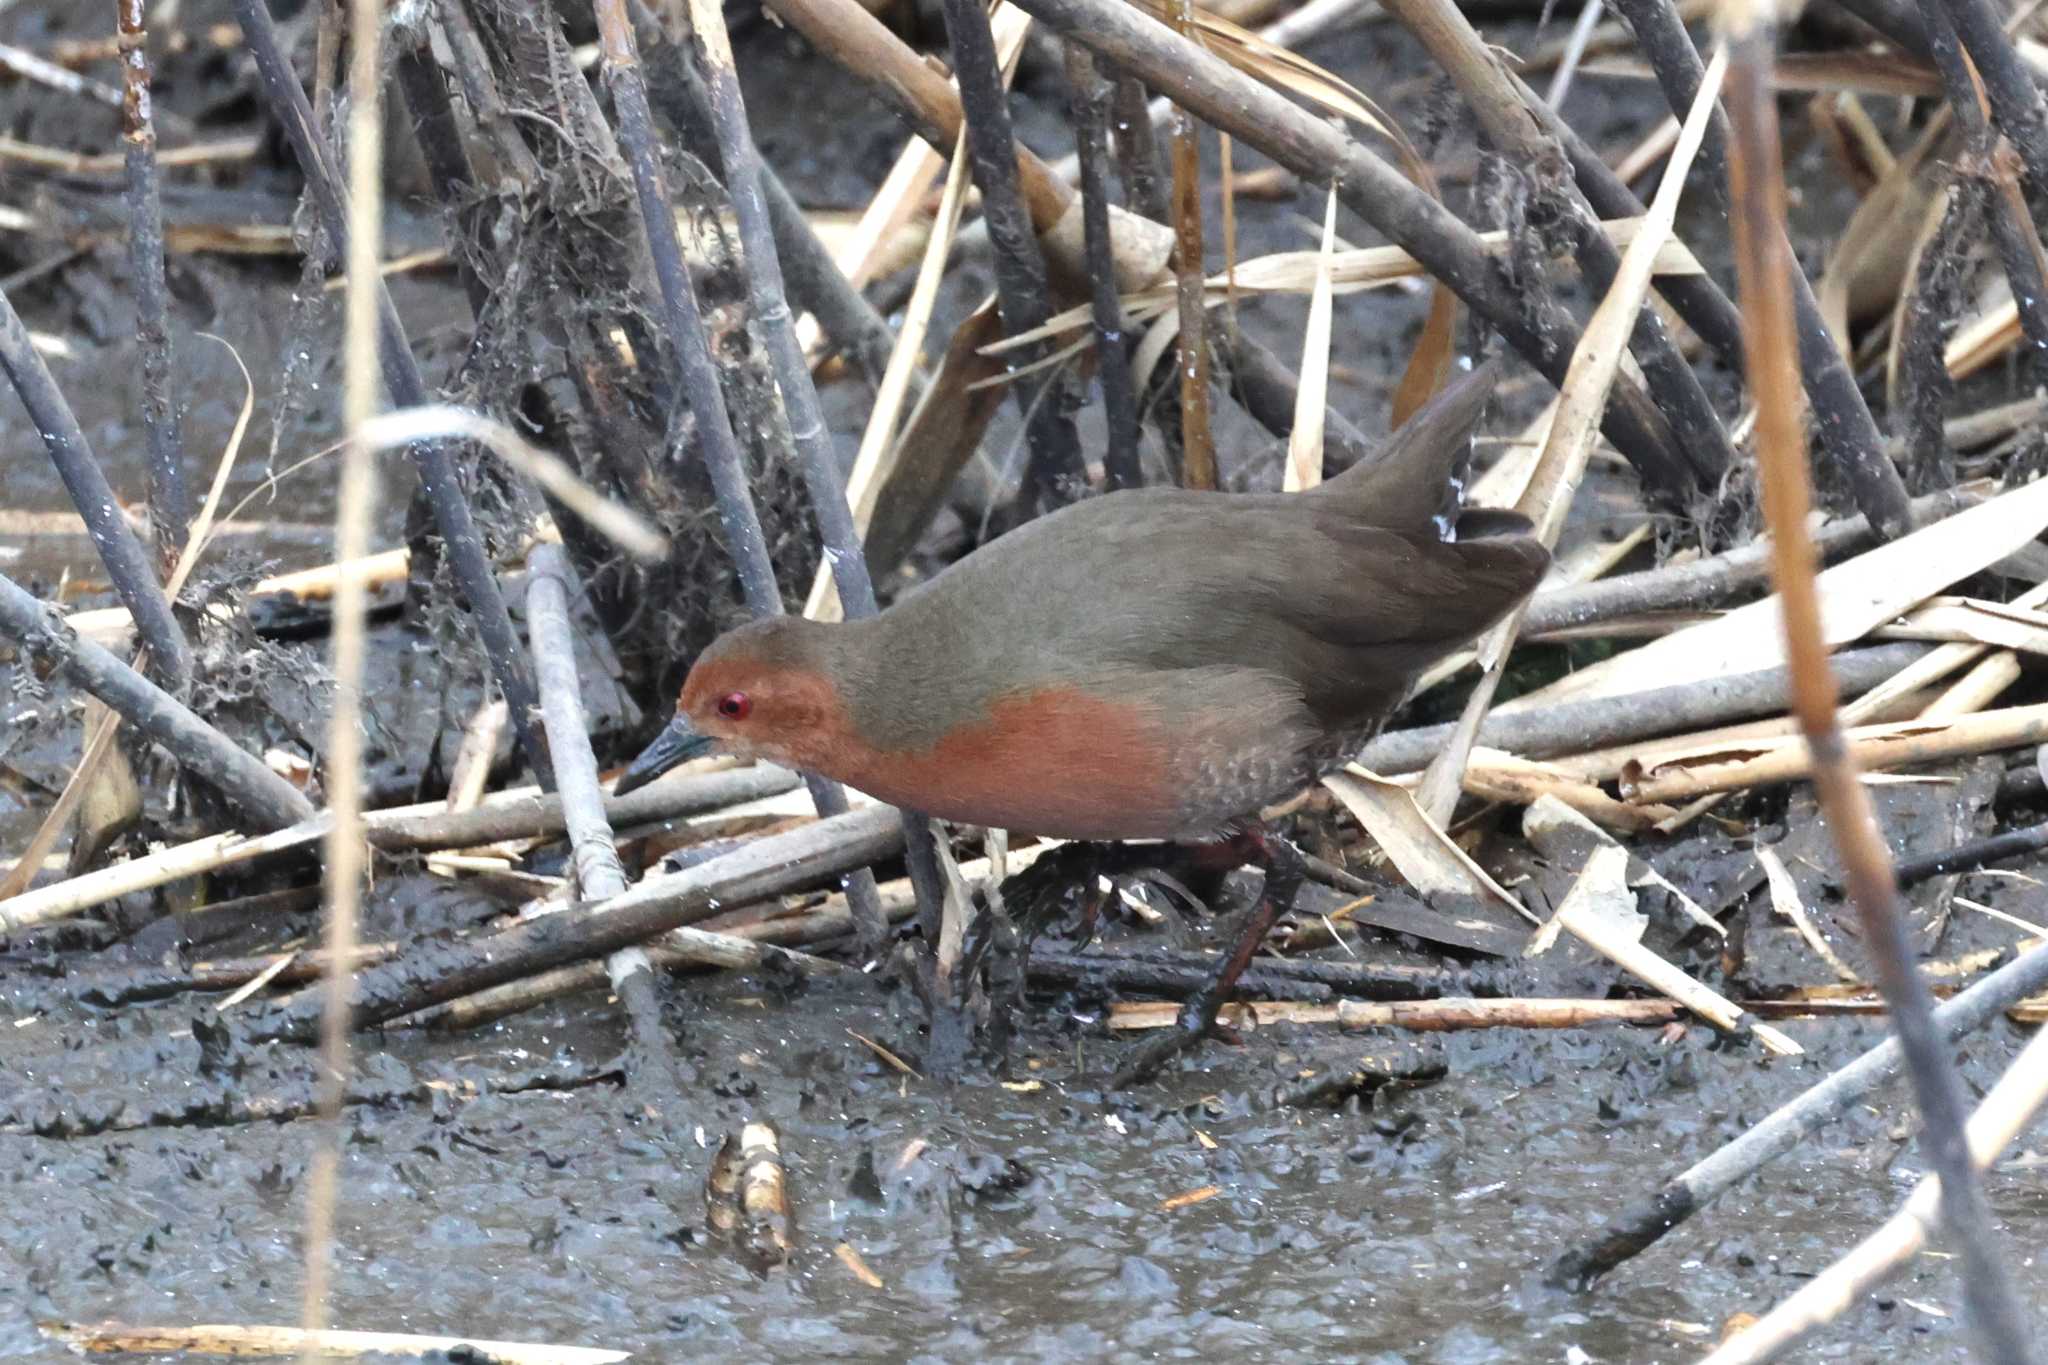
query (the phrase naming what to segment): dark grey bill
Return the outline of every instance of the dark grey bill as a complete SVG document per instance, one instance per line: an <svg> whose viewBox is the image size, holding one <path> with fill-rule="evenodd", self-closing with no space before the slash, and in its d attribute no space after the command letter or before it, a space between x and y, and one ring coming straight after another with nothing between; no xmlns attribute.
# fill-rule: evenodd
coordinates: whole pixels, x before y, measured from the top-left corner
<svg viewBox="0 0 2048 1365"><path fill-rule="evenodd" d="M696 731L679 712L653 741L637 756L615 784L614 795L623 795L645 786L680 764L709 750L716 743L713 739Z"/></svg>

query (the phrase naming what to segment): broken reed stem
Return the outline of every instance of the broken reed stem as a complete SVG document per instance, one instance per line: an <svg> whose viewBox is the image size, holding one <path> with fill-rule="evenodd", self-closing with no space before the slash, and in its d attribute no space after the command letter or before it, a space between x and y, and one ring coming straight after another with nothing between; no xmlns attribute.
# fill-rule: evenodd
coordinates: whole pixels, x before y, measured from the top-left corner
<svg viewBox="0 0 2048 1365"><path fill-rule="evenodd" d="M1182 464L1180 481L1184 487L1213 491L1218 483L1209 407L1209 361L1205 340L1208 322L1205 298L1204 242L1198 129L1187 109L1175 105L1171 126L1172 223L1176 239L1175 258L1179 328L1175 344L1181 423ZM1194 0L1167 0L1166 9L1175 31L1187 39L1194 31Z"/></svg>
<svg viewBox="0 0 2048 1365"><path fill-rule="evenodd" d="M447 443L427 440L408 447L439 534L445 543L458 590L474 617L489 665L541 783L553 783L534 723L536 696L526 668L524 653ZM283 48L265 0L235 0L235 13L258 72L267 105L292 146L328 241L346 254L349 216L347 195L314 122L312 109ZM430 398L402 324L381 280L373 274L381 375L393 407L425 406Z"/></svg>
<svg viewBox="0 0 2048 1365"><path fill-rule="evenodd" d="M602 956L716 915L721 909L812 886L896 855L902 850L902 823L889 808L869 807L756 840L732 852L673 875L644 881L602 906L580 906L467 941L423 943L399 959L358 972L353 1023L365 1028L497 985L571 963ZM252 1013L249 1035L263 1041L305 1041L314 1034L319 1014L306 1001L294 998Z"/></svg>
<svg viewBox="0 0 2048 1365"><path fill-rule="evenodd" d="M1017 7L1089 47L1104 61L1141 78L1210 124L1269 157L1316 187L1336 186L1341 202L1419 261L1430 275L1446 284L1554 384L1562 384L1581 331L1563 318L1539 326L1471 228L1355 140L1120 0L1013 0ZM1690 474L1659 432L1662 422L1639 387L1623 380L1603 418L1603 430L1657 492L1682 502L1694 492Z"/></svg>
<svg viewBox="0 0 2048 1365"><path fill-rule="evenodd" d="M1738 1183L1784 1153L1897 1075L1903 1062L1900 1042L1894 1036L1838 1069L1611 1220L1594 1239L1557 1257L1545 1271L1545 1282L1557 1287L1581 1289L1656 1243ZM2004 1012L2011 1004L2048 986L2048 946L2032 950L1974 984L1936 1010L1933 1021L1945 1046Z"/></svg>
<svg viewBox="0 0 2048 1365"><path fill-rule="evenodd" d="M116 0L116 21L123 80L123 131L130 261L137 306L137 338L141 354L143 414L148 440L151 520L159 566L167 574L183 548L190 512L178 408L171 396L173 348L169 330L162 219L144 0Z"/></svg>
<svg viewBox="0 0 2048 1365"><path fill-rule="evenodd" d="M1773 576L1782 607L1793 707L1811 751L1816 792L1862 923L1866 945L1895 1026L1923 1120L1931 1164L1942 1179L1944 1221L1961 1250L1970 1323L1980 1342L1998 1362L2027 1361L2026 1333L1995 1240L1995 1231L1968 1156L1960 1082L1932 1021L1932 998L1914 965L1904 906L1871 798L1861 781L1838 728L1807 520L1811 507L1802 416L1793 377L1798 373L1794 309L1786 287L1793 262L1784 228L1782 150L1770 82L1777 37L1767 23L1758 22L1732 35L1726 102L1734 125L1728 169L1733 235L1748 349L1748 381L1758 409L1756 437L1763 507L1773 546Z"/></svg>
<svg viewBox="0 0 2048 1365"><path fill-rule="evenodd" d="M2048 350L2048 289L2040 240L2015 175L2013 145L1989 122L1971 60L1964 54L1950 8L1943 0L1920 0L1919 9L1929 42L1930 57L1942 81L1943 90L1973 162L1962 171L1986 181L1990 188L1988 216L2021 327L2037 355ZM2038 185L2048 184L2029 172L2029 180ZM2002 28L1997 25L1999 43L2005 42ZM1945 366L1936 371L1946 378Z"/></svg>
<svg viewBox="0 0 2048 1365"><path fill-rule="evenodd" d="M13 637L38 664L55 668L120 714L125 722L167 750L192 775L214 786L250 823L264 830L276 830L312 818L314 808L294 787L154 683L98 645L79 636L55 610L0 575L0 633Z"/></svg>
<svg viewBox="0 0 2048 1365"><path fill-rule="evenodd" d="M1107 428L1107 443L1103 459L1107 487L1112 490L1142 485L1137 402L1111 243L1107 178L1109 108L1112 87L1098 75L1088 50L1069 39L1064 46L1079 164L1085 248L1097 342L1096 354Z"/></svg>
<svg viewBox="0 0 2048 1365"><path fill-rule="evenodd" d="M691 22L708 80L712 122L742 242L742 254L754 319L763 331L828 563L846 620L874 617L878 609L867 560L842 481L836 452L786 296L769 208L763 192L762 158L752 137L719 0L689 0ZM847 890L865 959L878 960L886 951L889 929L872 873L863 868L849 880ZM923 815L905 810L906 841L919 889L936 894L940 884L928 820ZM821 817L842 814L850 807L839 784L819 782L814 789Z"/></svg>
<svg viewBox="0 0 2048 1365"><path fill-rule="evenodd" d="M1049 278L1032 219L1019 187L1018 154L987 9L980 0L944 0L943 11L966 133L973 182L981 196L983 217L991 238L999 310L1006 334L1014 335L1042 327L1052 315ZM1012 385L1024 423L1029 454L1023 484L1028 504L1044 511L1075 499L1085 486L1085 465L1063 393L1065 382L1057 372ZM1044 352L1042 344L1017 353L1012 364L1029 365Z"/></svg>
<svg viewBox="0 0 2048 1365"><path fill-rule="evenodd" d="M54 380L4 289L0 289L0 371L7 373L83 521L116 592L130 612L141 640L169 691L182 695L189 686L192 674L191 654L151 561L122 514L118 500L71 407Z"/></svg>
<svg viewBox="0 0 2048 1365"><path fill-rule="evenodd" d="M2048 104L2027 65L2020 57L2006 28L2004 18L1983 0L1935 0L1944 7L1982 81L1994 124L2017 151L2030 189L2037 196L2048 195ZM1939 65L1939 38L1923 0L1921 11L1933 55Z"/></svg>
<svg viewBox="0 0 2048 1365"><path fill-rule="evenodd" d="M1778 1358L1852 1306L1925 1247L1938 1222L1939 1178L1924 1176L1899 1211L1829 1267L1718 1348L1700 1365L1758 1365ZM1979 1105L1968 1125L1973 1164L1981 1171L1987 1169L2003 1149L2021 1133L2048 1096L2048 1030L2039 1030Z"/></svg>
<svg viewBox="0 0 2048 1365"><path fill-rule="evenodd" d="M559 543L536 544L529 556L528 615L536 680L579 896L584 901L604 903L622 893L628 884L604 810L598 765L583 708L570 613L573 596L571 572ZM679 1092L679 1079L661 1014L660 991L646 951L637 945L616 950L605 958L604 970L626 1016L631 1044L625 1079L641 1114L660 1115Z"/></svg>
<svg viewBox="0 0 2048 1365"><path fill-rule="evenodd" d="M318 1123L306 1191L302 1326L311 1334L327 1328L333 1226L342 1142L341 1114L350 1068L350 991L366 853L363 823L362 731L368 596L359 565L368 555L376 500L375 451L363 432L379 408L377 311L382 215L382 5L379 0L351 0L349 15L348 215L344 331L343 447L336 500L336 554L340 569L333 604L330 668L335 682L323 777L332 821L324 843L324 947ZM301 1359L318 1360L318 1350L309 1344Z"/></svg>
<svg viewBox="0 0 2048 1365"><path fill-rule="evenodd" d="M324 838L331 817L316 814L291 787L245 754L244 759L299 800L304 817L264 835L216 834L108 866L55 885L33 889L0 904L0 934L68 918L119 897L268 856L301 849ZM566 831L560 798L533 788L491 796L473 810L449 811L444 801L367 813L367 841L380 851L396 853L470 847L515 838L555 838ZM797 775L766 764L750 768L669 778L623 797L606 797L606 818L618 828L683 818L786 792L799 785ZM0 579L0 625L4 625L8 598Z"/></svg>
<svg viewBox="0 0 2048 1365"><path fill-rule="evenodd" d="M1778 223L1772 224L1774 255L1787 263L1792 306L1796 312L1796 373L1801 375L1821 444L1849 482L1856 504L1887 541L1912 527L1907 492L1864 397L1824 321L1813 291ZM1697 48L1668 0L1615 0L1615 6L1632 28L1674 115L1682 120L1696 98L1705 69ZM1729 135L1726 115L1715 111L1700 155L1701 185L1708 187L1710 207L1728 207L1718 167L1728 157ZM1601 213L1615 212L1620 203L1601 203Z"/></svg>
<svg viewBox="0 0 2048 1365"><path fill-rule="evenodd" d="M1475 744L1531 759L1578 754L1666 734L1674 734L1782 711L1790 673L1783 667L1675 684L1635 693L1566 701L1515 712L1490 711L1477 732ZM1355 758L1360 765L1386 777L1423 769L1453 736L1454 722L1385 733L1372 740ZM1843 695L1860 695L1931 651L1927 645L1903 643L1849 651L1834 657L1832 674Z"/></svg>

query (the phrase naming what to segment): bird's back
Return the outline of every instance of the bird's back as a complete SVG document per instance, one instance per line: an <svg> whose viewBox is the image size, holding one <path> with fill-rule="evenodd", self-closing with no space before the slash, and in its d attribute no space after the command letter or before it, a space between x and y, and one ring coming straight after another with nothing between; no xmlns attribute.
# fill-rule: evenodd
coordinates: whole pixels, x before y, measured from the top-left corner
<svg viewBox="0 0 2048 1365"><path fill-rule="evenodd" d="M1345 727L1396 702L1422 667L1492 625L1535 587L1549 559L1522 519L1503 513L1456 513L1452 480L1494 379L1490 369L1463 376L1393 436L1379 457L1303 494L1222 494L1171 489L1130 490L1088 499L1026 524L945 570L873 622L900 696L914 697L935 726L958 720L988 694L988 678L1008 679L1019 687L1220 667L1270 673L1296 689L1321 725ZM977 661L965 676L952 661Z"/></svg>

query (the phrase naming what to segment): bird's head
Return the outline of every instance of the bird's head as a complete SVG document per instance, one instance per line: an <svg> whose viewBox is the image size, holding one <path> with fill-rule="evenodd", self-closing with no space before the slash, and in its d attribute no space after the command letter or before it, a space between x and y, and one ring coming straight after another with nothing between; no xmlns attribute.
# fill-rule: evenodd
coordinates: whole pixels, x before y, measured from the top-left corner
<svg viewBox="0 0 2048 1365"><path fill-rule="evenodd" d="M844 740L848 729L847 713L831 669L831 642L836 627L792 617L775 617L748 623L719 638L698 657L683 685L673 719L616 782L618 795L644 786L686 760L714 750L745 758L759 758L815 772L831 767L831 756Z"/></svg>

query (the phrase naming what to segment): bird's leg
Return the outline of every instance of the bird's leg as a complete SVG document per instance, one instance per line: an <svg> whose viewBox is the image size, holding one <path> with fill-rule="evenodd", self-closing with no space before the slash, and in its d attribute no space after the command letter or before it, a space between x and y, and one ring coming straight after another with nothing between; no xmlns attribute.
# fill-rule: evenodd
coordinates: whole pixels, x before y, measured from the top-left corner
<svg viewBox="0 0 2048 1365"><path fill-rule="evenodd" d="M1217 1029L1218 1014L1280 915L1291 907L1306 875L1304 857L1292 843L1261 825L1252 824L1218 847L1243 861L1257 861L1265 866L1265 881L1259 897L1236 926L1231 947L1194 995L1184 1004L1174 1025L1143 1045L1115 1077L1111 1085L1118 1089L1148 1079L1173 1057L1201 1042Z"/></svg>

